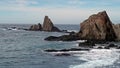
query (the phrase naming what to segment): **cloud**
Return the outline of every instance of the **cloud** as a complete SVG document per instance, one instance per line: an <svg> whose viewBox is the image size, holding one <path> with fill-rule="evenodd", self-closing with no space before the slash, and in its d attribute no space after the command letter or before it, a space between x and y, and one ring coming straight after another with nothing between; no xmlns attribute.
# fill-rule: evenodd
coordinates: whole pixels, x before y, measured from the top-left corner
<svg viewBox="0 0 120 68"><path fill-rule="evenodd" d="M77 0L68 0L68 4L73 5L77 5L78 4L79 5L83 5L88 3L83 1Z"/></svg>
<svg viewBox="0 0 120 68"><path fill-rule="evenodd" d="M112 21L116 22L118 19L120 15L119 12L120 11L118 7L115 7L119 5L112 4L113 5L115 6L111 6L113 7L109 6L111 5L112 1L114 0L110 0L110 2L105 1L101 0L101 1L96 0L92 1L84 0L56 0L58 1L54 0L0 0L0 11L3 11L1 14L0 12L1 15L2 13L2 16L0 16L0 21L4 19L8 19L3 21L6 22L10 19L11 22L14 22L14 20L17 22L22 22L37 23L40 21L42 22L43 19L45 15L46 15L50 16L54 23L61 24L59 23L63 23L70 24L68 23L74 24L74 23L78 24L89 17L91 15L100 11L106 10L107 11L109 15L112 20ZM115 4L116 4L116 1L119 3L118 0L116 0L113 2L114 3L115 1ZM13 15L11 13L9 12L13 12ZM11 14L11 17L10 15L6 15L9 14ZM7 12L7 14L3 12ZM101 3L102 1L102 5Z"/></svg>
<svg viewBox="0 0 120 68"><path fill-rule="evenodd" d="M17 6L18 7L19 5L19 7L23 6L27 6L33 4L38 4L38 2L33 0L1 0L0 3L1 6L5 7L5 6L9 7L10 6L14 6L12 7Z"/></svg>

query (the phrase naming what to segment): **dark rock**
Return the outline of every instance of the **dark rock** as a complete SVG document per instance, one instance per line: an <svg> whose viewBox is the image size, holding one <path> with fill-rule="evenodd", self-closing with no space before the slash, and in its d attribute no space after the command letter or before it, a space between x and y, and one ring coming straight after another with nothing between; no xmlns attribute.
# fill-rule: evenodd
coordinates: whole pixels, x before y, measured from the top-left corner
<svg viewBox="0 0 120 68"><path fill-rule="evenodd" d="M59 53L54 56L70 56L70 54L66 53Z"/></svg>
<svg viewBox="0 0 120 68"><path fill-rule="evenodd" d="M86 20L80 24L80 29L79 34L81 38L86 39L101 40L114 41L116 39L116 35L113 28L112 23L109 18L106 12L107 11L102 11L104 12L100 12L97 14L95 14L91 16Z"/></svg>
<svg viewBox="0 0 120 68"><path fill-rule="evenodd" d="M36 24L31 26L29 29L29 30L36 31L41 31L42 29L42 27L40 23L39 22L37 26Z"/></svg>
<svg viewBox="0 0 120 68"><path fill-rule="evenodd" d="M56 32L60 32L60 29L59 29L53 25L52 20L51 22L51 18L50 20L48 16L45 16L43 24L43 31L47 31L54 32L55 31Z"/></svg>
<svg viewBox="0 0 120 68"><path fill-rule="evenodd" d="M119 49L119 46L114 44L110 44L104 47L106 49L114 48Z"/></svg>
<svg viewBox="0 0 120 68"><path fill-rule="evenodd" d="M104 48L100 46L96 49L102 49Z"/></svg>
<svg viewBox="0 0 120 68"><path fill-rule="evenodd" d="M117 49L120 49L120 46L118 46Z"/></svg>
<svg viewBox="0 0 120 68"><path fill-rule="evenodd" d="M117 45L113 44L109 44L108 47L117 47Z"/></svg>
<svg viewBox="0 0 120 68"><path fill-rule="evenodd" d="M83 47L87 48L85 47L90 48L92 48L97 45L94 44L103 44L108 43L106 41L102 40L87 40L86 42L80 43L79 42L79 47Z"/></svg>
<svg viewBox="0 0 120 68"><path fill-rule="evenodd" d="M60 31L62 32L69 33L67 32L69 31L65 30Z"/></svg>
<svg viewBox="0 0 120 68"><path fill-rule="evenodd" d="M46 38L43 40L52 41L57 41L61 40L57 37L53 36L50 36Z"/></svg>
<svg viewBox="0 0 120 68"><path fill-rule="evenodd" d="M72 41L79 40L79 37L76 35L64 35L62 36L57 37L53 36L50 36L44 39L44 40L51 41Z"/></svg>
<svg viewBox="0 0 120 68"><path fill-rule="evenodd" d="M59 50L52 49L48 49L43 51L50 52L58 52Z"/></svg>
<svg viewBox="0 0 120 68"><path fill-rule="evenodd" d="M91 49L81 48L72 48L68 49L63 49L59 50L51 49L44 50L44 51L49 52L61 52L74 51L89 51Z"/></svg>
<svg viewBox="0 0 120 68"><path fill-rule="evenodd" d="M104 49L110 49L110 47L106 46L105 45Z"/></svg>

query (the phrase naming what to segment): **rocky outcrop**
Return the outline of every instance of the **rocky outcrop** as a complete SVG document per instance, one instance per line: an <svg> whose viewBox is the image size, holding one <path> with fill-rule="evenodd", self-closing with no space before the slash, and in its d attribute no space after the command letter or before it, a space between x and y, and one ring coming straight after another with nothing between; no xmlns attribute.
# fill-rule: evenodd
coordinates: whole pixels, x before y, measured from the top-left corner
<svg viewBox="0 0 120 68"><path fill-rule="evenodd" d="M31 26L29 29L29 30L36 31L41 31L42 29L42 27L40 23L39 22L36 26L36 24Z"/></svg>
<svg viewBox="0 0 120 68"><path fill-rule="evenodd" d="M86 39L99 40L103 40L112 41L116 39L116 35L113 28L112 23L109 18L106 12L107 11L102 11L104 12L100 12L97 14L92 15L86 20L80 24L80 30L79 34L81 38Z"/></svg>
<svg viewBox="0 0 120 68"><path fill-rule="evenodd" d="M77 33L72 34L68 35L64 35L59 37L49 37L44 40L53 41L67 41L82 40L80 39L85 40L92 40L92 41L96 40L100 41L98 40L109 41L114 41L116 39L116 35L112 25L112 23L109 18L106 12L107 11L102 11L104 12L100 12L97 14L92 15L86 20L80 24L80 31Z"/></svg>
<svg viewBox="0 0 120 68"><path fill-rule="evenodd" d="M117 25L113 25L115 33L116 33L117 39L116 40L120 41L120 24L115 24Z"/></svg>
<svg viewBox="0 0 120 68"><path fill-rule="evenodd" d="M44 39L44 40L51 41L73 41L81 39L76 35L63 35L58 37L52 36L50 36Z"/></svg>
<svg viewBox="0 0 120 68"><path fill-rule="evenodd" d="M31 26L28 30L35 31L42 31L55 32L63 32L61 30L54 26L54 25L51 20L50 20L48 16L45 16L43 24L43 26L39 23L40 24L35 25L37 24Z"/></svg>
<svg viewBox="0 0 120 68"><path fill-rule="evenodd" d="M48 31L52 32L50 31L54 32L55 31L60 32L60 30L56 27L54 26L51 20L51 18L50 20L48 16L45 16L43 24L43 31Z"/></svg>

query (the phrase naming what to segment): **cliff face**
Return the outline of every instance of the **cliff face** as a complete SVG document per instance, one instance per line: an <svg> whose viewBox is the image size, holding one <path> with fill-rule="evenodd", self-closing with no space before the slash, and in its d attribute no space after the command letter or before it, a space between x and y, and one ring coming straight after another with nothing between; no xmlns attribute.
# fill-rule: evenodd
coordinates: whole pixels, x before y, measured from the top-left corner
<svg viewBox="0 0 120 68"><path fill-rule="evenodd" d="M109 18L106 12L107 11L102 11L104 12L100 12L97 14L92 15L86 20L80 24L80 29L79 34L81 38L87 39L104 40L111 41L116 39L116 35L112 25L112 23Z"/></svg>
<svg viewBox="0 0 120 68"><path fill-rule="evenodd" d="M117 37L117 41L118 39L120 42L120 24L115 24L117 25L113 25L113 27Z"/></svg>
<svg viewBox="0 0 120 68"><path fill-rule="evenodd" d="M54 26L52 22L49 18L48 16L45 16L43 24L43 31L59 31L57 32L61 31L56 27Z"/></svg>

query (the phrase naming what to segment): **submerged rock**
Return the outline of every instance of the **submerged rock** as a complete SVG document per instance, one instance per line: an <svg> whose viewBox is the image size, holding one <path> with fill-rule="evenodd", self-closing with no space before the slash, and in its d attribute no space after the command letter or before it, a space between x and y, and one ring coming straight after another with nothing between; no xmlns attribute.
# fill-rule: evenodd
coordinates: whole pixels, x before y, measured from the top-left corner
<svg viewBox="0 0 120 68"><path fill-rule="evenodd" d="M68 49L63 49L59 50L51 49L44 50L44 51L49 52L61 52L74 51L89 51L91 49L81 48L72 48Z"/></svg>
<svg viewBox="0 0 120 68"><path fill-rule="evenodd" d="M86 20L80 24L80 29L79 33L80 37L86 39L101 40L114 41L116 39L116 35L112 25L112 23L109 18L109 17L106 12L107 11L102 11L104 12L100 12L97 14L92 15Z"/></svg>
<svg viewBox="0 0 120 68"><path fill-rule="evenodd" d="M66 53L57 53L59 54L55 54L55 56L70 56L70 54Z"/></svg>
<svg viewBox="0 0 120 68"><path fill-rule="evenodd" d="M50 36L44 39L44 40L51 41L73 41L81 39L76 35L63 35L58 37L52 36Z"/></svg>
<svg viewBox="0 0 120 68"><path fill-rule="evenodd" d="M107 43L107 41L101 40L87 40L86 42L80 43L79 42L79 47L90 48L95 48L93 47L97 45L94 44L103 44Z"/></svg>
<svg viewBox="0 0 120 68"><path fill-rule="evenodd" d="M43 31L47 31L54 32L54 31L61 32L59 31L61 30L54 26L54 25L51 20L48 16L45 16L43 24Z"/></svg>

